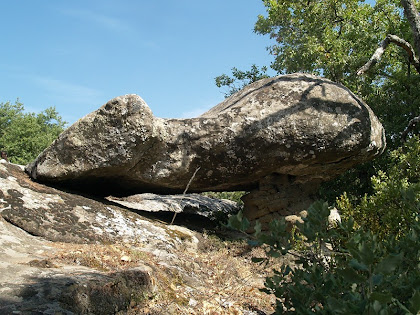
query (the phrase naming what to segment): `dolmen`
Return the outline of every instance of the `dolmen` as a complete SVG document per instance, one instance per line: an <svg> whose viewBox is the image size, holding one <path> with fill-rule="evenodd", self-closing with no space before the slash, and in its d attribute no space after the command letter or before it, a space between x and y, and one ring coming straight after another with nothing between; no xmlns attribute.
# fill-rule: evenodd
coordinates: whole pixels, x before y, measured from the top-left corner
<svg viewBox="0 0 420 315"><path fill-rule="evenodd" d="M208 191L249 191L243 198L245 206L244 213L249 219L268 222L274 218L297 214L306 208L315 199L320 183L329 180L360 163L370 160L382 153L385 147L384 129L378 119L367 105L347 88L324 78L299 73L263 79L247 86L197 118L185 119L166 119L155 117L149 107L140 96L133 94L116 97L98 109L79 120L61 134L57 140L26 167L26 172L36 181L97 195L122 197L142 193L167 194L178 194L184 192L188 184L188 192L196 193Z"/></svg>

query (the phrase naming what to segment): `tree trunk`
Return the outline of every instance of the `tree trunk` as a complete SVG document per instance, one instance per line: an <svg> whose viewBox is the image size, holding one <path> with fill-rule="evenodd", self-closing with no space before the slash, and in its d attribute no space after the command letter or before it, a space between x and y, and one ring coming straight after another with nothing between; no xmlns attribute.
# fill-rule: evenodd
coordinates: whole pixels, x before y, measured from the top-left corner
<svg viewBox="0 0 420 315"><path fill-rule="evenodd" d="M401 0L401 3L404 9L404 12L405 16L409 22L413 33L415 47L417 56L420 56L420 18L419 13L415 5L415 1L411 0Z"/></svg>
<svg viewBox="0 0 420 315"><path fill-rule="evenodd" d="M389 44L393 43L405 49L408 55L410 63L414 66L420 75L420 63L418 57L420 54L420 16L415 4L415 0L401 0L400 2L404 9L404 14L408 21L411 27L413 35L414 43L414 48L405 40L395 35L389 34L387 36L375 52L367 63L357 71L357 75L361 75L363 74L379 61Z"/></svg>

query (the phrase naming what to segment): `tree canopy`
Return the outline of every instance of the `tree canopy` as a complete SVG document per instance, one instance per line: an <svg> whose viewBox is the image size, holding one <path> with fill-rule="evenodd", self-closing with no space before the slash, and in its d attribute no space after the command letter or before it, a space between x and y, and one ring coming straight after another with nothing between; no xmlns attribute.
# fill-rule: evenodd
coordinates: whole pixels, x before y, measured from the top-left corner
<svg viewBox="0 0 420 315"><path fill-rule="evenodd" d="M38 114L26 112L22 103L17 100L15 103L5 102L7 103L0 103L0 149L6 151L11 162L21 164L25 164L31 161L44 149L51 144L64 129L65 123L53 107L48 108Z"/></svg>

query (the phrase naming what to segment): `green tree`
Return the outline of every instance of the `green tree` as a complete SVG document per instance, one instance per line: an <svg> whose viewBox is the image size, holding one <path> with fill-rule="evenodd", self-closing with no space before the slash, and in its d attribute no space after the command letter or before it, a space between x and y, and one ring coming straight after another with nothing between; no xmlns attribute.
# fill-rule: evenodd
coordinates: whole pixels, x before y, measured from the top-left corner
<svg viewBox="0 0 420 315"><path fill-rule="evenodd" d="M54 108L50 107L37 114L25 112L24 105L17 100L14 104L9 102L4 103L0 103L0 149L7 151L11 163L25 164L31 161L58 137L63 130L66 123L62 119Z"/></svg>

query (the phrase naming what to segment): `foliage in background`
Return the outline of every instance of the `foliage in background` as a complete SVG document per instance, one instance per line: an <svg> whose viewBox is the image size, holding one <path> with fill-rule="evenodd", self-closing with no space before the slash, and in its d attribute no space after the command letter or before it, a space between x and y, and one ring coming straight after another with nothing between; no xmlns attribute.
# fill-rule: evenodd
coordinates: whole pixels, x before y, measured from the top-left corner
<svg viewBox="0 0 420 315"><path fill-rule="evenodd" d="M48 146L53 142L64 129L65 123L54 108L50 107L37 114L25 112L23 104L17 101L13 104L9 102L4 103L0 103L0 149L7 151L10 162L21 164L26 164L31 161Z"/></svg>
<svg viewBox="0 0 420 315"><path fill-rule="evenodd" d="M353 218L344 219L332 225L328 218L330 211L327 203L318 201L309 208L303 225L299 225L300 233L293 236L287 232L285 220L275 220L270 223L269 233L262 233L258 222L255 228L253 245L265 245L267 255L274 258L290 255L295 258L293 263L285 263L278 269L274 269L272 275L267 277L263 291L276 295L276 313L310 314L314 313L331 314L415 314L420 311L420 241L420 214L413 218L409 227L398 240L390 234L381 239L376 235L360 227L355 227ZM249 228L249 222L240 214L229 218L228 226L245 231ZM259 259L254 259L254 262L268 262L269 258L264 257ZM296 249L295 242L298 237L300 249Z"/></svg>
<svg viewBox="0 0 420 315"><path fill-rule="evenodd" d="M408 141L406 145L391 152L392 161L386 171L379 171L377 175L372 177L372 184L374 191L372 195L365 195L355 206L347 194L343 194L337 201L337 206L340 212L346 216L352 216L356 220L357 224L377 234L381 237L388 235L401 236L409 229L413 221L420 212L420 137L414 137Z"/></svg>
<svg viewBox="0 0 420 315"><path fill-rule="evenodd" d="M235 191L231 192L207 192L201 193L205 196L213 198L221 199L225 199L233 201L238 203L238 205L243 205L243 200L242 202L241 197L246 193L243 191Z"/></svg>
<svg viewBox="0 0 420 315"><path fill-rule="evenodd" d="M226 87L229 89L225 93L225 97L228 97L233 94L237 92L246 86L252 83L261 79L270 77L266 74L267 70L268 70L266 66L259 67L254 64L249 71L243 71L236 68L232 68L232 78L225 74L223 74L215 78L215 82L217 87L221 88L222 87Z"/></svg>

